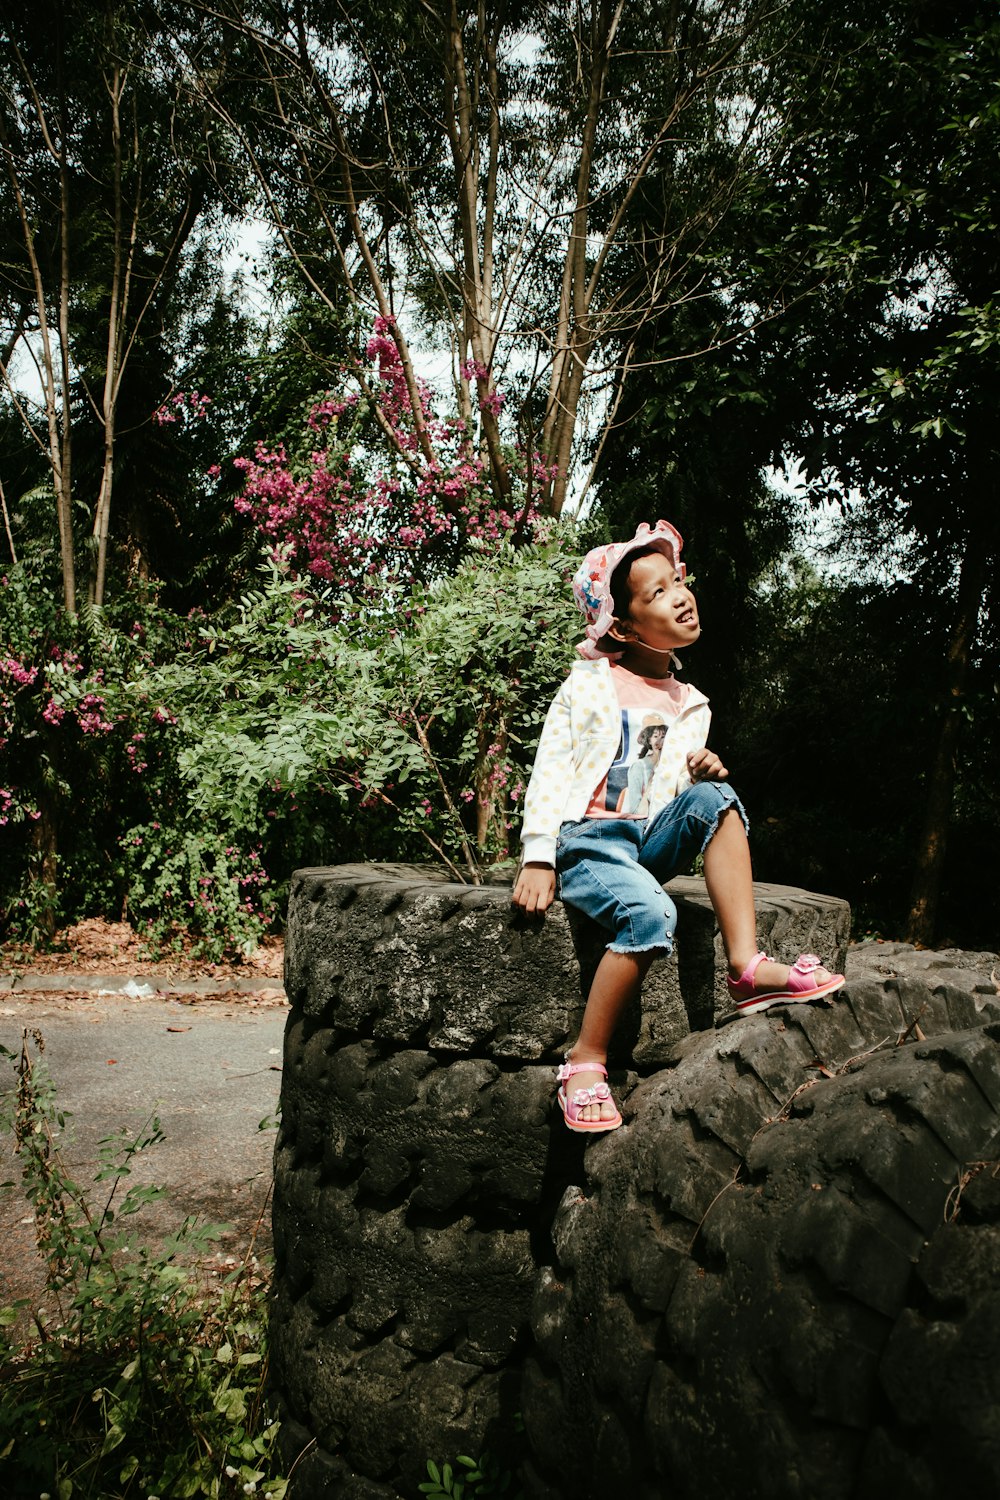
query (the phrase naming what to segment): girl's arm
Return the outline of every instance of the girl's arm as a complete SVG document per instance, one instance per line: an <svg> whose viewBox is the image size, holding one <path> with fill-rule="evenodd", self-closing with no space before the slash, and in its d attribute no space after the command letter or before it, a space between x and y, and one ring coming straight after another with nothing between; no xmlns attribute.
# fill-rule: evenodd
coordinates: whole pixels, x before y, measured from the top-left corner
<svg viewBox="0 0 1000 1500"><path fill-rule="evenodd" d="M567 796L573 778L573 755L569 679L561 685L548 711L539 742L525 800L522 834L524 867L547 866L554 870L557 837Z"/></svg>

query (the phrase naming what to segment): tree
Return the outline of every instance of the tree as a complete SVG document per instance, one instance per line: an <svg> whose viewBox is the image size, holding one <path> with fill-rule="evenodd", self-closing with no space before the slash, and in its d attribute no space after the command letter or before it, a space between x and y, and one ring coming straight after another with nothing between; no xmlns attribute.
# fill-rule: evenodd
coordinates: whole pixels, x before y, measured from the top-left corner
<svg viewBox="0 0 1000 1500"><path fill-rule="evenodd" d="M366 328L376 316L392 331L412 410L419 413L419 382L410 336L415 327L450 350L459 413L483 449L497 506L512 503L511 438L529 460L537 448L547 469L522 500L559 515L587 454L599 442L615 372L624 370L649 318L704 291L702 258L767 127L759 101L746 108L742 82L750 69L766 92L773 62L759 50L767 7L754 0L675 0L645 8L598 0L575 8L554 4L425 3L402 11L379 1L345 10L298 0L290 6L223 3L233 43L224 65L197 66L201 95L237 142L255 172L266 212L315 297L336 308L348 303ZM434 435L418 416L418 449L426 463L434 460ZM706 162L700 142L726 143Z"/></svg>
<svg viewBox="0 0 1000 1500"><path fill-rule="evenodd" d="M95 494L82 502L90 530L88 597L100 605L105 596L119 417L126 385L145 340L155 336L164 298L180 272L189 240L215 201L204 132L180 86L181 64L160 28L138 30L130 7L93 0L45 0L29 14L6 12L0 73L0 146L7 180L0 204L7 250L0 273L5 326L1 372L10 400L50 468L58 521L64 605L74 614L78 597L75 525L81 501L75 475L74 436L92 421L102 434ZM37 400L11 363L16 349L34 372L40 393ZM169 388L168 384L140 420L148 420Z"/></svg>
<svg viewBox="0 0 1000 1500"><path fill-rule="evenodd" d="M796 140L811 139L813 150L789 158L790 200L807 224L814 248L837 264L843 290L835 324L822 317L816 331L828 344L819 368L819 418L800 434L816 485L856 486L876 530L913 538L922 570L946 577L952 616L947 628L945 689L934 754L923 785L924 821L918 845L908 924L909 939L928 944L933 937L944 869L957 756L972 671L984 639L979 628L986 600L996 597L999 531L992 494L998 457L994 415L1000 380L995 299L1000 286L995 170L1000 141L1000 27L993 13L975 2L946 6L901 2L874 11L862 6L823 21L825 47L840 60L825 89L788 99Z"/></svg>
<svg viewBox="0 0 1000 1500"><path fill-rule="evenodd" d="M771 51L782 58L765 97L749 74L747 96L767 107L772 123L768 152L746 178L709 250L720 263L712 281L738 290L650 320L634 359L651 366L643 387L624 384L596 477L602 513L619 531L666 509L689 540L711 619L733 623L722 646L709 630L696 671L733 723L754 723L773 753L779 749L756 701L765 683L779 706L794 649L764 639L775 597L792 598L778 561L792 539L788 510L763 481L764 466L803 454L813 501L841 505L862 568L906 550L916 586L893 590L893 607L910 610L909 637L926 643L923 701L900 682L892 703L938 744L931 756L907 758L910 799L925 810L922 830L907 819L915 871L908 927L913 940L930 942L940 892L956 772L974 703L981 719L986 697L976 687L994 653L988 610L996 592L995 407L998 392L996 287L1000 284L995 193L998 140L997 22L976 3L950 7L900 0L884 8L853 0L830 12L775 11ZM879 600L867 589L850 601L878 633ZM709 342L703 325L712 323L719 352L692 362L687 354ZM834 710L841 690L833 671L827 699ZM900 855L897 819L884 841Z"/></svg>
<svg viewBox="0 0 1000 1500"><path fill-rule="evenodd" d="M772 586L777 566L795 547L796 520L792 507L767 479L766 467L778 462L810 399L789 356L781 322L759 326L750 337L736 337L742 314L719 299L705 298L672 318L650 322L641 355L651 365L643 380L624 390L594 478L598 502L591 523L613 536L629 535L639 522L667 516L681 531L705 626L704 638L685 658L698 685L711 696L719 722L733 727L748 710L748 663L758 660L760 624L767 615L761 590ZM721 333L726 346L693 360L684 355Z"/></svg>

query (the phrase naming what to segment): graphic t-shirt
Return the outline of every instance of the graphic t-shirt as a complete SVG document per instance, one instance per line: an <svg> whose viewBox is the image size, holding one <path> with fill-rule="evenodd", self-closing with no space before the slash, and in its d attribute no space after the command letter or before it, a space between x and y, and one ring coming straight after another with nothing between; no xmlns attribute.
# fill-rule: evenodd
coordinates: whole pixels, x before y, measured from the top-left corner
<svg viewBox="0 0 1000 1500"><path fill-rule="evenodd" d="M689 685L680 683L672 675L662 680L640 677L616 663L611 663L611 675L619 703L622 729L618 753L606 776L595 790L585 814L586 818L644 818L648 815L649 789L671 727L683 708L689 693Z"/></svg>

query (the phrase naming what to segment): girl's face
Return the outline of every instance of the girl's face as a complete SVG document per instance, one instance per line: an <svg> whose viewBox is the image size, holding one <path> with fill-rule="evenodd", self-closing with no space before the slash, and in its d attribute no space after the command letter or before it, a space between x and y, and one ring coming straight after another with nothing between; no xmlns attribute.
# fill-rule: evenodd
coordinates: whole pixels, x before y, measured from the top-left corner
<svg viewBox="0 0 1000 1500"><path fill-rule="evenodd" d="M630 600L628 618L620 623L621 635L629 645L647 645L662 651L690 645L699 638L701 631L694 594L684 585L671 557L658 552L636 558L629 573Z"/></svg>
<svg viewBox="0 0 1000 1500"><path fill-rule="evenodd" d="M661 751L666 734L666 727L661 725L653 728L650 734L650 750L655 753Z"/></svg>

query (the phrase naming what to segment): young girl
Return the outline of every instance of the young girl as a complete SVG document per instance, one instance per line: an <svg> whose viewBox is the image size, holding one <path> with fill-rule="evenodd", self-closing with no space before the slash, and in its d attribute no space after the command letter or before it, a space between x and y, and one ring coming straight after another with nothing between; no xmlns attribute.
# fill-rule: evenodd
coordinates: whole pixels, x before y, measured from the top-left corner
<svg viewBox="0 0 1000 1500"><path fill-rule="evenodd" d="M651 529L645 522L630 541L592 549L574 578L574 594L587 621L586 638L577 648L581 657L555 697L544 725L525 802L522 863L512 900L525 914L543 914L558 894L611 932L589 993L580 1034L558 1072L558 1101L570 1130L609 1131L623 1122L606 1082L608 1044L622 1012L635 996L654 957L671 952L677 911L661 884L686 868L699 852L727 957L729 990L738 1011L750 1015L779 1002L806 1001L839 989L845 977L827 971L815 955L801 955L792 967L775 963L757 948L746 813L718 756L706 747L710 716L706 697L671 674L675 651L697 641L701 630L694 596L686 584L680 533L662 519ZM652 767L649 730L654 723L667 725ZM629 791L644 785L638 812L627 816Z"/></svg>

